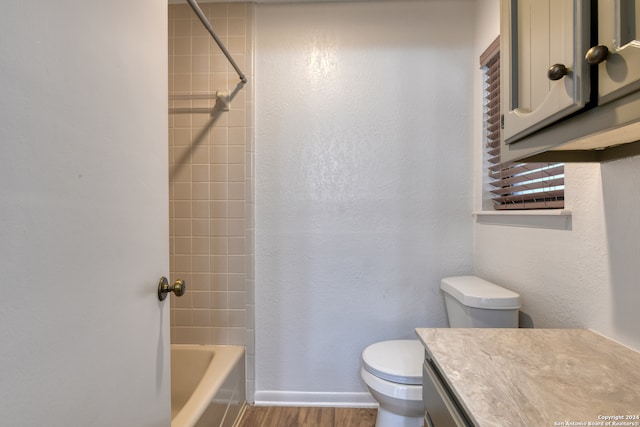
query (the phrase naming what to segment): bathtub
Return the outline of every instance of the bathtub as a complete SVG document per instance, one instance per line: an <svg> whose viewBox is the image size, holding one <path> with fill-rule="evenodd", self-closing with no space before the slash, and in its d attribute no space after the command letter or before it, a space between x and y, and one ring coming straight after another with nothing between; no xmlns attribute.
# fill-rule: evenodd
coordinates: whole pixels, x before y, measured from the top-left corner
<svg viewBox="0 0 640 427"><path fill-rule="evenodd" d="M180 345L171 344L171 427L231 427L241 413L245 403L245 377L244 348L239 346Z"/></svg>

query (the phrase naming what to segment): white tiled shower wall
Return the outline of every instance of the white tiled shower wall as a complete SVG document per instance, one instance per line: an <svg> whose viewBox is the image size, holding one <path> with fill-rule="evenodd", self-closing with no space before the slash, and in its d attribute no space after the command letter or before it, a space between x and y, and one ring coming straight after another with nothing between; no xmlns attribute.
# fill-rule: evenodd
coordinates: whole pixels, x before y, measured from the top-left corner
<svg viewBox="0 0 640 427"><path fill-rule="evenodd" d="M242 85L235 71L188 4L169 5L169 99L170 251L170 280L181 278L187 282L187 293L179 298L171 297L171 343L246 345L248 366L252 366L254 358L253 291L254 286L253 263L254 208L253 185L253 139L252 6L247 3L204 3L199 4L216 32L248 79L248 83ZM228 111L222 111L213 99L205 99L219 91L229 91L232 96ZM249 368L247 374L249 382L253 381L253 370Z"/></svg>

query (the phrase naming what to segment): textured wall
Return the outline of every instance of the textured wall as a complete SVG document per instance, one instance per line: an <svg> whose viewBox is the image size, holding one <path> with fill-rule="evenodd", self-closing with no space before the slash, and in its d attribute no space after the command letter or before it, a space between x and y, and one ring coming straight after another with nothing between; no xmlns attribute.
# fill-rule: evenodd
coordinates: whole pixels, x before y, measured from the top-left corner
<svg viewBox="0 0 640 427"><path fill-rule="evenodd" d="M394 338L413 338L416 326L444 326L444 308L438 289L440 277L471 271L472 150L470 145L472 73L475 65L472 54L472 1L401 2L389 2L258 5L256 12L256 281L256 397L257 401L338 402L369 401L359 375L360 351L371 342Z"/></svg>

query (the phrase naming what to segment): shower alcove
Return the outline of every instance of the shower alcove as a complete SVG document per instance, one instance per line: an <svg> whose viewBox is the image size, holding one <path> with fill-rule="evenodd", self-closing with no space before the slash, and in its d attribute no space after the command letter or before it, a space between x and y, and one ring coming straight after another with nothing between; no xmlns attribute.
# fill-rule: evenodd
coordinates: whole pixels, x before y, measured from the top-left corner
<svg viewBox="0 0 640 427"><path fill-rule="evenodd" d="M247 400L251 401L253 386L252 368L255 353L253 347L254 326L252 322L254 278L253 237L254 233L253 160L252 5L248 3L198 3L217 34L237 63L246 73L249 82L243 83L187 2L169 5L169 113L170 279L183 278L187 284L187 293L179 298L171 295L171 343L176 344L246 345L247 375Z"/></svg>

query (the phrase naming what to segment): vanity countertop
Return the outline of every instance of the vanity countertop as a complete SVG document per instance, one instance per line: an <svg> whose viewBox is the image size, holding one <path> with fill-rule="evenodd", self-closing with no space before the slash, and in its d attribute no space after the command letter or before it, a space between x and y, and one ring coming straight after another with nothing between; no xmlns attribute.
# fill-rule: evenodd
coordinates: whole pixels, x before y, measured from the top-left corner
<svg viewBox="0 0 640 427"><path fill-rule="evenodd" d="M640 426L640 353L587 329L448 329L420 328L415 331L462 408L476 427L543 426Z"/></svg>

